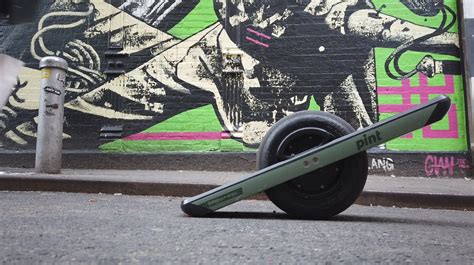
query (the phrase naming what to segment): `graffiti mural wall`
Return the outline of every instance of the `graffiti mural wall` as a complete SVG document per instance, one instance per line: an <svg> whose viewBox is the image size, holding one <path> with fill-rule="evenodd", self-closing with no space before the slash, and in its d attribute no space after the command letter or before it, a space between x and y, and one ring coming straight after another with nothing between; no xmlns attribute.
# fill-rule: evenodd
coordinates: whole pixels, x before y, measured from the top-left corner
<svg viewBox="0 0 474 265"><path fill-rule="evenodd" d="M391 0L114 0L41 0L41 7L34 23L0 26L0 51L27 62L7 106L0 115L0 142L2 150L34 149L35 141L40 73L37 69L38 62L44 56L55 55L66 59L69 64L66 89L64 147L68 149L96 149L115 152L204 151L253 151L269 127L279 119L294 112L309 109L331 112L345 119L356 128L364 127L441 94L450 95L453 104L447 117L441 122L387 143L379 149L398 151L467 151L463 79L460 68L457 4L455 0Z"/></svg>

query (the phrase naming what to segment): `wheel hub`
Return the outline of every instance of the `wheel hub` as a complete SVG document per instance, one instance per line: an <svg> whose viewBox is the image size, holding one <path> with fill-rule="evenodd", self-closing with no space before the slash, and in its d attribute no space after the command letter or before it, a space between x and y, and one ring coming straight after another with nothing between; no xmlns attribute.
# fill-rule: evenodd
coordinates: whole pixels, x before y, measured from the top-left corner
<svg viewBox="0 0 474 265"><path fill-rule="evenodd" d="M286 183L288 188L297 195L301 197L306 198L325 196L333 190L337 185L340 179L342 169L344 164L342 160L308 173L291 180ZM284 138L277 150L277 156L278 162L289 159L297 154L305 151L309 149L323 145L337 138L332 134L324 129L313 127L306 127L294 131Z"/></svg>

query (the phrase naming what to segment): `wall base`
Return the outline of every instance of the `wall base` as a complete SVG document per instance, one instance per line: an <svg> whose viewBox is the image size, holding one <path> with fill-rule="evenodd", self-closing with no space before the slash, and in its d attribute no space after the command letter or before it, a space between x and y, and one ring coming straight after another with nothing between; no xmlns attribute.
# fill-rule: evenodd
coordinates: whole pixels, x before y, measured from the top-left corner
<svg viewBox="0 0 474 265"><path fill-rule="evenodd" d="M95 169L120 169L153 170L157 169L164 170L187 170L210 171L254 171L256 164L256 154L252 152L215 152L195 153L191 152L161 153L139 153L129 154L76 151L64 151L62 158L62 168ZM415 177L426 177L461 178L471 176L471 155L467 152L432 152L428 153L416 152L394 152L371 150L369 154L369 174L377 175ZM33 151L9 152L0 152L0 167L29 168L34 168L35 155Z"/></svg>

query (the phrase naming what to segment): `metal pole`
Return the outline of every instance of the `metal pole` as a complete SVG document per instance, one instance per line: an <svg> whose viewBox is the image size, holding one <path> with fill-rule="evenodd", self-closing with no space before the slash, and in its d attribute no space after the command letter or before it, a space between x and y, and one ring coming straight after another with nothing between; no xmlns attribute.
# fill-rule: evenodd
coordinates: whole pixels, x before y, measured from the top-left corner
<svg viewBox="0 0 474 265"><path fill-rule="evenodd" d="M40 173L46 173L55 174L60 173L61 169L62 143L63 127L65 83L65 72L68 67L67 62L63 59L51 56L42 58L38 67L41 69L41 83L40 102L38 120L37 140L35 166L35 172Z"/></svg>

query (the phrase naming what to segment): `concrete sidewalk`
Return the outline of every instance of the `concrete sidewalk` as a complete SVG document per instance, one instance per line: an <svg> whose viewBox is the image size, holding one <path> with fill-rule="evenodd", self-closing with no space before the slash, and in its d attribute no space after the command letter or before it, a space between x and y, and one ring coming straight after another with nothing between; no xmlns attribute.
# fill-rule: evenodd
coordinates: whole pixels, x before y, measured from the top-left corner
<svg viewBox="0 0 474 265"><path fill-rule="evenodd" d="M228 182L238 179L250 173L248 172L175 171L151 170L109 170L87 169L63 169L61 174L54 175L50 174L35 174L32 169L16 168L0 168L0 190L23 191L46 191L119 194L138 195L154 195L188 197L196 195ZM458 210L474 210L474 181L468 179L440 178L392 177L369 175L364 191L356 203L364 205L374 205L419 208L449 209ZM255 199L266 199L265 195L261 194L253 197Z"/></svg>

